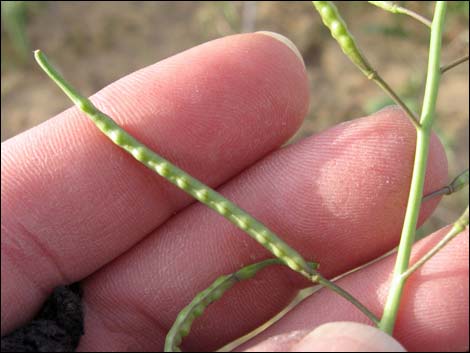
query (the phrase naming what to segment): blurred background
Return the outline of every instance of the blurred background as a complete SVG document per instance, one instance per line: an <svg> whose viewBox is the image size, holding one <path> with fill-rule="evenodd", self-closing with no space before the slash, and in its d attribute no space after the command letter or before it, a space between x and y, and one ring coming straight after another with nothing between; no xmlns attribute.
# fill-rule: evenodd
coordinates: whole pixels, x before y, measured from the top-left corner
<svg viewBox="0 0 470 353"><path fill-rule="evenodd" d="M311 108L302 127L292 141L323 130L337 123L366 115L392 103L380 89L363 77L342 53L323 25L310 2L239 1L169 2L161 1L157 2L123 1L119 2L57 1L1 1L1 137L3 141L39 124L70 106L70 102L45 76L33 61L32 50L41 47L66 74L67 78L85 95L90 95L127 74L194 46L219 37L238 33L265 30L278 32L290 38L297 46L305 59L311 86ZM423 25L407 17L388 13L364 2L336 2L351 31L372 64L413 109L419 112L427 61L428 31ZM469 143L468 120L469 113L468 62L447 73L442 80L439 96L436 130L447 150L450 179L468 166L468 147ZM447 63L469 52L469 1L450 2L443 45L442 62ZM427 223L423 234L455 220L468 202L468 188L456 195L445 197L432 219ZM431 18L433 10L433 2L402 2L409 8Z"/></svg>

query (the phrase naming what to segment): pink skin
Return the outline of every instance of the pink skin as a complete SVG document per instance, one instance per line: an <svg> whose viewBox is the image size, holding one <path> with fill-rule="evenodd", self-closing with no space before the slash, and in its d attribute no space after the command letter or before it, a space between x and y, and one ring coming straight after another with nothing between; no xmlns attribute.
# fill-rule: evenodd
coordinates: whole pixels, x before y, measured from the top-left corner
<svg viewBox="0 0 470 353"><path fill-rule="evenodd" d="M93 101L130 132L171 161L212 186L260 219L309 259L318 261L325 276L334 276L374 258L395 246L399 237L413 157L415 134L412 126L398 109L388 109L369 117L351 121L274 152L298 129L308 108L308 87L305 69L295 55L280 42L261 34L244 34L206 43L125 77L95 95ZM2 144L2 335L31 318L49 291L56 285L84 279L87 334L82 338L80 350L162 350L165 335L180 309L218 276L269 256L265 249L212 211L197 203L115 147L74 107L51 120ZM187 350L215 349L255 327L279 311L307 282L287 269L276 267L261 272L255 280L238 285L198 320L183 347ZM407 295L404 313L400 316L397 332L405 347L427 347L424 338L432 339L434 350L451 343L463 350L468 343L465 326L443 325L441 342L434 342L434 330L409 331L416 319L415 301L422 306L419 312L434 329L445 317L447 323L468 321L468 303L457 300L468 287L468 264L462 244L453 249L462 256L447 256L434 271L445 267L456 287L446 286L446 300L442 300L442 286L431 286L423 295L428 301ZM433 136L425 188L426 193L443 185L447 178L447 162L441 143ZM386 264L363 281L348 284L352 293L360 293L363 287L374 288L385 281L392 265ZM368 303L377 313L384 300L383 287L378 296L374 291ZM437 205L438 199L423 204L420 222L424 221ZM321 322L343 319L330 310L321 309ZM341 312L357 321L364 320L349 304ZM305 331L315 328L318 317L308 326L305 319ZM334 302L323 295L326 304Z"/></svg>
<svg viewBox="0 0 470 353"><path fill-rule="evenodd" d="M406 288L402 306L400 310L394 335L408 351L468 351L468 308L468 270L469 239L468 229L450 243L411 277ZM354 335L345 333L345 327L333 327L315 332L317 328L325 328L324 324L333 321L352 321L370 324L364 315L350 306L346 301L329 291L322 290L299 305L280 321L258 336L239 348L240 350L257 351L280 351L274 341L282 342L284 350L304 349L308 347L309 351L327 351L327 347L344 348L354 351L364 351L373 346L370 351L380 351L380 345L387 347L391 341L381 338L371 341L371 331L354 327ZM338 284L355 295L375 313L379 316L385 302L390 282L390 276L396 256L390 256L370 266L339 280ZM418 242L413 250L411 263L418 259L440 240L449 229L447 227L436 232L429 237ZM312 329L314 334L307 335Z"/></svg>
<svg viewBox="0 0 470 353"><path fill-rule="evenodd" d="M374 327L355 322L331 322L320 326L309 333L306 331L291 331L287 333L271 336L243 351L246 352L283 352L287 351L300 352L401 352L406 350L392 337Z"/></svg>

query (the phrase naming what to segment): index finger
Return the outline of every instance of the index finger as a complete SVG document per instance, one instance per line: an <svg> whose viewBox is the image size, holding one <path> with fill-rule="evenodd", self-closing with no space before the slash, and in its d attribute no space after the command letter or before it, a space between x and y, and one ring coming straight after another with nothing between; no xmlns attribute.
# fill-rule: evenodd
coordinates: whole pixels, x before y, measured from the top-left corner
<svg viewBox="0 0 470 353"><path fill-rule="evenodd" d="M113 259L139 241L173 214L191 202L189 197L136 162L109 142L76 108L72 108L47 122L2 144L2 334L27 319L52 287L81 279ZM220 39L202 45L136 72L110 85L91 98L95 104L148 146L212 187L218 186L286 141L298 128L308 107L307 79L303 65L294 52L277 40L263 34L244 34Z"/></svg>

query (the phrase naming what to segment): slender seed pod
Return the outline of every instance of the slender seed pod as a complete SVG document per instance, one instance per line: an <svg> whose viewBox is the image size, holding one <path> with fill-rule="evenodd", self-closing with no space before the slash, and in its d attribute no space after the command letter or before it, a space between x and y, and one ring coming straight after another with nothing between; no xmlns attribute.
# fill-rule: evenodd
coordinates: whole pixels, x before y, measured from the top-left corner
<svg viewBox="0 0 470 353"><path fill-rule="evenodd" d="M193 321L198 317L202 315L205 309L213 302L221 298L223 294L231 288L238 282L252 278L261 270L271 265L276 265L284 264L280 259L268 259L242 268L238 271L231 274L222 276L218 278L207 288L195 296L191 303L184 308L178 315L173 325L167 335L165 343L165 352L170 352L181 351L179 347L183 338L189 334ZM312 270L316 270L319 264L313 263L308 263Z"/></svg>
<svg viewBox="0 0 470 353"><path fill-rule="evenodd" d="M346 55L363 73L369 80L372 80L398 104L405 112L414 126L418 129L420 128L419 120L415 113L411 110L383 79L372 67L359 49L352 35L349 31L345 23L334 4L329 1L312 1L323 22L328 28L333 36L339 44L342 50Z"/></svg>
<svg viewBox="0 0 470 353"><path fill-rule="evenodd" d="M450 187L449 194L452 193L456 192L460 190L469 184L469 169L467 169L464 171L456 177L454 179L450 184L449 187Z"/></svg>
<svg viewBox="0 0 470 353"><path fill-rule="evenodd" d="M329 1L312 1L323 22L328 28L333 36L339 44L342 50L359 69L370 79L375 75L375 72L359 49L354 38L347 28L346 24L339 13L335 5Z"/></svg>
<svg viewBox="0 0 470 353"><path fill-rule="evenodd" d="M435 197L442 195L449 195L454 193L462 189L469 184L469 171L470 170L466 169L452 180L452 182L445 186L428 194L424 196L422 201L426 201Z"/></svg>
<svg viewBox="0 0 470 353"><path fill-rule="evenodd" d="M293 249L264 225L246 212L209 187L177 167L148 148L115 123L113 119L98 110L89 99L81 96L53 67L41 51L36 50L34 54L39 65L48 75L83 112L87 114L99 129L117 145L122 148L147 167L161 176L202 203L211 208L248 234L293 270L300 273L309 279L313 273L312 269L298 252Z"/></svg>
<svg viewBox="0 0 470 353"><path fill-rule="evenodd" d="M143 164L195 198L220 214L247 233L277 257L260 263L248 266L230 275L218 278L209 288L198 294L194 300L181 312L167 338L165 349L179 351L179 346L184 336L188 335L194 319L202 314L208 305L219 298L238 281L251 278L261 269L272 264L283 264L306 277L313 282L317 282L333 290L350 301L375 322L377 321L372 313L349 294L322 277L317 271L319 265L315 263L308 263L295 251L265 226L247 213L215 191L172 164L152 151L121 128L109 117L97 109L90 100L80 95L54 68L43 53L38 50L34 54L39 65L48 75L82 111L86 113L99 129L117 145L122 148Z"/></svg>

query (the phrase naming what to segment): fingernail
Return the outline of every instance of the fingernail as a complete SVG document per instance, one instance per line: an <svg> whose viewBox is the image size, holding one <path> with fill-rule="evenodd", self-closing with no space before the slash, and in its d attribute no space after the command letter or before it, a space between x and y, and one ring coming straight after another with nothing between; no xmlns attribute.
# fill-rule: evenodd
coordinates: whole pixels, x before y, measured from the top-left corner
<svg viewBox="0 0 470 353"><path fill-rule="evenodd" d="M369 326L353 322L335 322L322 325L307 335L299 342L292 347L289 351L298 352L390 352L404 352L406 351L395 339L374 327Z"/></svg>
<svg viewBox="0 0 470 353"><path fill-rule="evenodd" d="M257 33L269 36L281 42L291 49L294 53L300 60L304 66L305 68L305 64L301 55L298 49L292 41L286 37L278 33L269 31L259 31L255 33Z"/></svg>

